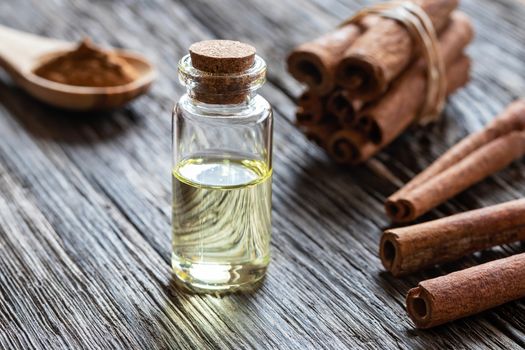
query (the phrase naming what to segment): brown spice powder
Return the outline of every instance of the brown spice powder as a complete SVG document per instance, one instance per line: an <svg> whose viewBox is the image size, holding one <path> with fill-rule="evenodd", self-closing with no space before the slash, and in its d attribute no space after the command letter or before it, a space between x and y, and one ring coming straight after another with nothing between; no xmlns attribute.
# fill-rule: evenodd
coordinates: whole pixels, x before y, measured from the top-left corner
<svg viewBox="0 0 525 350"><path fill-rule="evenodd" d="M34 70L34 74L46 79L56 82L70 85L94 87L107 87L123 85L132 82L138 77L138 73L134 67L114 53L103 50L95 45L88 39L84 39L77 48L52 59Z"/></svg>

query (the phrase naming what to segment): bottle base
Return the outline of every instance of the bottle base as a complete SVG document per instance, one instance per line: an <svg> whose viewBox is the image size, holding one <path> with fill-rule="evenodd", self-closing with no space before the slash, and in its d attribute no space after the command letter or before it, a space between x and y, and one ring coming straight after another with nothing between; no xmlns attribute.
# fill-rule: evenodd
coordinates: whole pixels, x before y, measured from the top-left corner
<svg viewBox="0 0 525 350"><path fill-rule="evenodd" d="M186 290L195 293L202 293L219 294L237 292L249 292L259 287L260 283L265 275L270 257L253 262L238 264L202 263L197 263L172 255L172 266L175 283Z"/></svg>

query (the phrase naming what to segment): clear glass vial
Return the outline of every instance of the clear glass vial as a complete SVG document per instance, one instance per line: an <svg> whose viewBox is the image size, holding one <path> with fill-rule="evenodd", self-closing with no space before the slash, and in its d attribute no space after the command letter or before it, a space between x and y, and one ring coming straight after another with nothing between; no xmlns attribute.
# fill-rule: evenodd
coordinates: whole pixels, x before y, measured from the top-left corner
<svg viewBox="0 0 525 350"><path fill-rule="evenodd" d="M190 54L183 57L179 63L179 80L187 87L187 93L180 98L173 113L173 165L172 169L173 197L172 221L173 241L172 267L178 283L195 292L209 292L234 291L252 288L265 274L270 258L272 157L272 112L269 103L255 92L265 81L266 65L251 46L233 41L214 40L197 43L190 47Z"/></svg>

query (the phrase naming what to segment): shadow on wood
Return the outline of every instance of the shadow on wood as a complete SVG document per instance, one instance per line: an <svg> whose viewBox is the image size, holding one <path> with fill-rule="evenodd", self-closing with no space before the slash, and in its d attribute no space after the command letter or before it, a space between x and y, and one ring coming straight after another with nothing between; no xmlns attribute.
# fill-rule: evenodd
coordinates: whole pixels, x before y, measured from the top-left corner
<svg viewBox="0 0 525 350"><path fill-rule="evenodd" d="M61 110L47 105L34 99L22 90L12 85L8 85L0 79L0 105L4 108L8 109L12 116L16 116L21 125L36 138L51 140L73 144L90 144L95 142L95 138L86 138L87 134L96 135L96 142L122 135L128 128L136 126L142 117L136 114L129 108L111 111L87 112L77 112Z"/></svg>

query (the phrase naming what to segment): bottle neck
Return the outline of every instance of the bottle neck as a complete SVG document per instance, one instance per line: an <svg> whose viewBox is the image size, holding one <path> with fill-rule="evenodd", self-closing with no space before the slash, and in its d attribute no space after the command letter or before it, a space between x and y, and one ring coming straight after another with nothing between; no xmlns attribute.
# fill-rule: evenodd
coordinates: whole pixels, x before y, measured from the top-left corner
<svg viewBox="0 0 525 350"><path fill-rule="evenodd" d="M268 102L258 94L254 93L249 97L239 103L229 104L217 104L204 102L191 97L187 92L180 99L178 103L179 108L186 111L194 118L208 118L206 117L217 118L226 117L231 120L239 118L242 119L250 118L255 115L260 114L263 109L268 108Z"/></svg>
<svg viewBox="0 0 525 350"><path fill-rule="evenodd" d="M207 107L216 106L214 107L227 106L248 107L253 101L255 96L257 96L256 90L237 94L214 94L204 93L187 88L187 95L191 100L193 104Z"/></svg>

